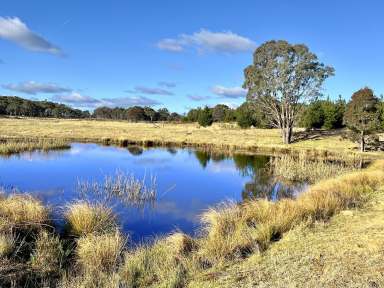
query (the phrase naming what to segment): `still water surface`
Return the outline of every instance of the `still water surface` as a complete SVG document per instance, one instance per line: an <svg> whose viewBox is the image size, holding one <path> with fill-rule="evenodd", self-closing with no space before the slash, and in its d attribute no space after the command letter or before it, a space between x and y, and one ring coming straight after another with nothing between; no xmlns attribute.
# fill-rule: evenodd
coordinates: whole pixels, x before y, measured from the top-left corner
<svg viewBox="0 0 384 288"><path fill-rule="evenodd" d="M124 231L129 234L133 242L157 235L165 234L178 229L186 233L192 234L196 232L199 224L199 215L208 208L226 200L239 202L252 198L265 198L276 200L282 197L290 197L303 189L304 185L286 186L274 180L267 171L270 157L258 155L236 155L229 157L221 154L198 151L193 149L153 148L145 150L138 147L121 148L91 144L73 143L70 150L24 153L0 158L0 187L4 187L7 192L14 189L35 195L54 208L53 211L62 211L63 205L78 199L85 199L91 201L98 201L95 195L81 195L77 188L78 180L102 182L106 175L114 175L117 171L131 173L140 179L148 179L152 176L156 177L157 191L156 201L140 208L115 199L111 204L118 216L119 222ZM61 213L57 213L54 216L60 224Z"/></svg>

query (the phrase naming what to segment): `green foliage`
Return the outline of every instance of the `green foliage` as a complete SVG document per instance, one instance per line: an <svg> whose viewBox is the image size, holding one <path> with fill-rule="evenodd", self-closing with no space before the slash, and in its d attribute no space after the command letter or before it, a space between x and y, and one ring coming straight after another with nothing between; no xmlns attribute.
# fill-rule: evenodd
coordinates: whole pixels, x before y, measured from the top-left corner
<svg viewBox="0 0 384 288"><path fill-rule="evenodd" d="M372 90L366 87L354 93L351 100L346 107L346 111L344 115L344 120L348 127L353 130L357 132L361 132L365 134L374 131L378 128L379 124L378 122L379 118L379 99L374 95Z"/></svg>
<svg viewBox="0 0 384 288"><path fill-rule="evenodd" d="M242 128L248 128L252 126L256 126L258 124L257 123L254 106L246 102L239 106L236 110L236 118L238 125Z"/></svg>
<svg viewBox="0 0 384 288"><path fill-rule="evenodd" d="M213 121L216 122L230 122L235 120L236 118L235 114L233 109L229 108L227 105L221 104L219 104L212 108L212 113Z"/></svg>
<svg viewBox="0 0 384 288"><path fill-rule="evenodd" d="M45 117L68 118L89 118L90 116L89 111L82 111L78 109L74 109L65 105L46 101L34 101L12 96L0 96L0 115L18 116L39 117Z"/></svg>
<svg viewBox="0 0 384 288"><path fill-rule="evenodd" d="M213 121L212 112L210 108L206 106L205 108L200 111L198 118L198 122L200 126L206 127L212 125Z"/></svg>
<svg viewBox="0 0 384 288"><path fill-rule="evenodd" d="M344 115L344 120L347 125L351 130L360 135L360 149L363 153L365 150L365 135L369 134L376 131L380 129L380 118L379 114L380 110L379 107L380 103L378 98L376 97L371 89L366 87L354 93L351 100L346 107L346 111Z"/></svg>
<svg viewBox="0 0 384 288"><path fill-rule="evenodd" d="M328 99L326 100L318 100L313 102L304 108L304 111L299 120L299 125L305 128L310 129L317 128L317 129L321 128L329 130L334 129L343 128L343 117L345 110L345 101L340 98L335 102Z"/></svg>

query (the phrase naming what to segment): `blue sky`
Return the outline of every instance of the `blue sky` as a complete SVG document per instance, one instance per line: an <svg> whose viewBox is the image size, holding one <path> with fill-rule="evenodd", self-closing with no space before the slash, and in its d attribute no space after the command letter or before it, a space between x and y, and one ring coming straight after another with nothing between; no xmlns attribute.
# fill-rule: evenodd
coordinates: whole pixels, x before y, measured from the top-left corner
<svg viewBox="0 0 384 288"><path fill-rule="evenodd" d="M305 1L207 0L182 1L178 0L115 0L111 1L69 0L63 1L41 0L28 1L14 0L2 0L0 11L0 95L15 95L32 99L45 99L57 101L85 109L106 105L113 106L152 105L156 108L165 107L181 113L192 107L222 103L236 106L244 101L244 91L240 88L243 81L243 69L252 62L252 51L263 42L274 39L283 39L293 43L305 43L325 64L334 66L336 74L324 84L324 94L335 98L340 94L348 100L355 90L368 85L379 95L384 93L384 58L383 54L384 28L382 17L384 2L379 0L364 1L342 0Z"/></svg>

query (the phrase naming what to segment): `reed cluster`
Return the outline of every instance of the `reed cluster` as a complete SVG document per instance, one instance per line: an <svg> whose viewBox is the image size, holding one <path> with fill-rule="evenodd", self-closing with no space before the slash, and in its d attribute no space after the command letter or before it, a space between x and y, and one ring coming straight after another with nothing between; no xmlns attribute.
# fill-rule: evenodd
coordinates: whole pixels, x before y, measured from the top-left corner
<svg viewBox="0 0 384 288"><path fill-rule="evenodd" d="M316 159L316 160L310 158L304 153L300 153L297 155L291 155L287 154L283 155L279 155L271 158L270 166L271 174L278 178L279 180L293 182L301 182L314 183L320 180L330 178L350 172L359 168L362 161L362 159L356 158L350 158L334 160L332 161L325 158Z"/></svg>

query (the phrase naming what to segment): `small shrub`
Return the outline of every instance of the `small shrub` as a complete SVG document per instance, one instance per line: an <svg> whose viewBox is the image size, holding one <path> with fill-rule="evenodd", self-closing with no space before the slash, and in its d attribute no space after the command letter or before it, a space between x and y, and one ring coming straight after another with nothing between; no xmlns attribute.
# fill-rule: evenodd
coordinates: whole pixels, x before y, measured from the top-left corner
<svg viewBox="0 0 384 288"><path fill-rule="evenodd" d="M65 217L71 233L76 236L87 235L93 233L106 233L111 232L115 230L117 225L116 222L116 218L112 211L112 209L99 204L93 205L89 203L85 202L79 202L73 204L69 206L65 214Z"/></svg>
<svg viewBox="0 0 384 288"><path fill-rule="evenodd" d="M213 122L212 113L212 112L207 106L199 112L198 121L199 125L204 127L211 126Z"/></svg>

